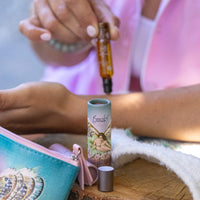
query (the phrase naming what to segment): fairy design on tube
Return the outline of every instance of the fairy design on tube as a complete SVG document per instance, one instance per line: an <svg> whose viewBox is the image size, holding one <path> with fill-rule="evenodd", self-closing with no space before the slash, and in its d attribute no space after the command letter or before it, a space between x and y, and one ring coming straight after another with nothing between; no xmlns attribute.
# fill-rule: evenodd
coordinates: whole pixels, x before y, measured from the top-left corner
<svg viewBox="0 0 200 200"><path fill-rule="evenodd" d="M110 123L105 131L106 132L100 132L91 124L93 123L88 122L88 157L90 161L92 160L97 162L101 161L103 162L110 163L111 151L111 136L111 125Z"/></svg>

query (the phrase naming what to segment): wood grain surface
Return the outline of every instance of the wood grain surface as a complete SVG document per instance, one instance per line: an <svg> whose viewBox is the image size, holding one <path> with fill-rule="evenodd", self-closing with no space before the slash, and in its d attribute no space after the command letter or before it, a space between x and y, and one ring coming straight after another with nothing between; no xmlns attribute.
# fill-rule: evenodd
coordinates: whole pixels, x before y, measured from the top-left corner
<svg viewBox="0 0 200 200"><path fill-rule="evenodd" d="M90 187L86 186L84 191L82 191L76 182L73 187L70 195L68 200L192 200L192 197L187 186L178 178L176 174L168 170L164 167L147 161L143 159L138 159L130 163L129 163L118 169L115 169L114 174L114 179L113 192L102 192L98 191L97 183ZM59 143L65 145L67 148L72 149L72 145L76 143L82 146L86 154L87 147L87 143L86 136L79 135L63 134L56 134L52 135L48 134L49 135L28 136L24 136L27 138L33 140L38 143L44 146L48 147L54 143Z"/></svg>

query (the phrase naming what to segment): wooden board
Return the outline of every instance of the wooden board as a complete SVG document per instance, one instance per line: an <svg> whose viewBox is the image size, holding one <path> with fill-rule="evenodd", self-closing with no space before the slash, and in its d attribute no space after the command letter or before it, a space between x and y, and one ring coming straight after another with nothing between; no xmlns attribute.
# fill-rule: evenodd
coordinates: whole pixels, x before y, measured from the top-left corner
<svg viewBox="0 0 200 200"><path fill-rule="evenodd" d="M168 170L164 167L157 164L151 163L142 159L138 159L134 161L125 165L119 169L115 169L114 174L114 192L102 192L98 191L97 184L90 187L86 186L84 191L81 190L78 184L75 184L73 188L69 197L69 200L192 200L192 197L187 186L173 172ZM86 152L87 147L87 143L86 136L75 135L65 134L55 134L53 135L39 135L38 138L35 136L24 136L29 139L33 139L38 143L44 146L48 147L54 143L59 143L64 145L71 150L72 144L76 143L81 145Z"/></svg>

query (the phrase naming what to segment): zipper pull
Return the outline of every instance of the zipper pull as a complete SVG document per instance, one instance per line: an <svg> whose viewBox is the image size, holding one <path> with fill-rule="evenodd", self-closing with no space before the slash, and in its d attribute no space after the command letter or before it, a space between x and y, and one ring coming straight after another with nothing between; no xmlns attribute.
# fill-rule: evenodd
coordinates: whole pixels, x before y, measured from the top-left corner
<svg viewBox="0 0 200 200"><path fill-rule="evenodd" d="M93 183L93 178L90 172L85 159L83 154L83 150L81 146L77 144L74 144L73 147L74 155L75 153L74 159L78 159L80 166L80 170L78 176L79 183L82 189L83 190L84 190L84 186L86 183L91 186Z"/></svg>
<svg viewBox="0 0 200 200"><path fill-rule="evenodd" d="M81 153L80 149L79 148L78 152L75 153L74 149L73 152L71 156L71 158L75 161L77 161L79 156Z"/></svg>

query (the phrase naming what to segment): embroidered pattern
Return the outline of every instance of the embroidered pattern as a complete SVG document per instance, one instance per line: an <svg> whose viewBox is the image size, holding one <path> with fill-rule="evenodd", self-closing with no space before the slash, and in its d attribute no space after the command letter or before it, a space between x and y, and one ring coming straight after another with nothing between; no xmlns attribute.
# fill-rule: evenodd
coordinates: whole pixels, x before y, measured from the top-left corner
<svg viewBox="0 0 200 200"><path fill-rule="evenodd" d="M0 200L36 200L41 195L44 188L44 180L40 177L37 174L33 169L24 168L17 170L13 168L9 168L5 170L0 174Z"/></svg>

